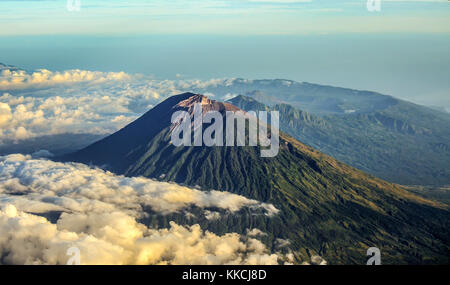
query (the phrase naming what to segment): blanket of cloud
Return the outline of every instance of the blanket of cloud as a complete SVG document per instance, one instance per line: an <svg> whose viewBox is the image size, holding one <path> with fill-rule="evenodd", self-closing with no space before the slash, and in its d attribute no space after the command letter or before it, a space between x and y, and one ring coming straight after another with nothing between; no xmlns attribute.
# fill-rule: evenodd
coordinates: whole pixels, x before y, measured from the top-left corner
<svg viewBox="0 0 450 285"><path fill-rule="evenodd" d="M38 160L24 155L17 154L0 157L0 264L64 264L68 261L67 250L72 247L79 247L81 254L81 264L269 264L290 263L294 256L278 253L270 253L264 244L255 238L260 232L255 229L249 230L247 235L228 233L221 236L201 229L199 225L185 226L170 222L170 228L154 229L138 222L145 214L143 207L150 207L157 214L187 211L193 206L205 209L204 215L208 217L212 213L205 208L211 207L233 213L244 207L261 210L269 216L276 214L278 210L272 205L263 203L234 194L216 191L205 192L170 183L160 182L144 178L129 178L112 174L99 169L94 169L82 164L68 163L58 163L42 159Z"/></svg>
<svg viewBox="0 0 450 285"><path fill-rule="evenodd" d="M137 74L132 75L121 72L99 72L80 70L71 70L60 72L55 72L43 69L34 71L27 71L6 65L0 64L0 144L6 141L18 141L40 136L70 133L108 134L116 131L132 121L150 109L156 104L168 97L187 91L197 90L211 85L226 84L231 79L215 79L206 81L194 80L155 80L147 76Z"/></svg>

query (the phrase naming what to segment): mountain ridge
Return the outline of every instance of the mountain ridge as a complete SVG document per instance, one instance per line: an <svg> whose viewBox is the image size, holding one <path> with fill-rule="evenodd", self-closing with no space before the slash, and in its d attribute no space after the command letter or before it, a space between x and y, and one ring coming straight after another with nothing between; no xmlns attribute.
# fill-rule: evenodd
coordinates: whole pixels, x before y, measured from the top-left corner
<svg viewBox="0 0 450 285"><path fill-rule="evenodd" d="M272 158L260 158L259 147L218 147L192 146L176 147L170 144L170 117L178 103L196 95L192 93L185 93L167 99L118 132L82 150L58 159L96 165L125 176L141 176L193 186L200 186L205 192L212 189L232 192L253 199L273 204L280 212L273 217L254 216L249 213L225 216L216 221L199 221L201 226L218 233L234 231L240 233L252 228L259 228L267 234L263 241L273 250L277 250L277 239L289 240L289 247L296 261L304 260L315 254L322 256L332 264L365 264L367 247L376 246L382 248L384 264L407 264L448 263L450 216L448 206L416 196L396 185L386 182L348 166L306 145L283 133L280 134L280 150L278 155ZM171 221L189 223L181 213L145 221L154 226L164 225Z"/></svg>
<svg viewBox="0 0 450 285"><path fill-rule="evenodd" d="M450 171L446 165L450 164L450 146L444 142L450 141L450 133L446 125L450 125L450 117L446 118L446 115L436 116L433 111L425 112L414 104L410 103L403 103L396 106L393 110L389 109L372 113L361 113L318 116L285 103L268 106L251 97L241 96L235 96L230 102L245 110L251 110L255 108L266 110L276 110L280 112L280 124L281 130L286 132L305 143L340 160L357 168L392 182L412 185L416 184L443 185L450 183Z"/></svg>

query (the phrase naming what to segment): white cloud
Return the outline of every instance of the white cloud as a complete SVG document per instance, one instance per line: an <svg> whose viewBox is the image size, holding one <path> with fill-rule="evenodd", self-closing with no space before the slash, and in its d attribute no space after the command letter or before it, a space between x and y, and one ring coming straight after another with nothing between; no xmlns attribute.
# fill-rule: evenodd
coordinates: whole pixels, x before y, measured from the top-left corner
<svg viewBox="0 0 450 285"><path fill-rule="evenodd" d="M205 218L209 220L216 220L220 219L220 213L218 212L206 210L205 213Z"/></svg>
<svg viewBox="0 0 450 285"><path fill-rule="evenodd" d="M40 70L36 72L27 72L19 69L5 68L0 73L0 89L6 91L0 97L0 143L9 143L38 136L68 133L108 134L117 131L169 96L192 90L231 84L234 79L188 80L156 80L140 75L132 75L121 72L117 73L107 73L95 71L71 70L60 72L54 72L47 70Z"/></svg>
<svg viewBox="0 0 450 285"><path fill-rule="evenodd" d="M62 72L54 72L44 69L34 72L30 72L10 67L0 71L0 90L8 91L0 95L0 128L2 135L0 142L25 139L38 136L66 133L81 133L108 134L121 128L168 96L180 93L178 82L170 81L157 81L137 75L131 75L121 72L113 73L79 70L70 70ZM184 81L182 85L187 85Z"/></svg>
<svg viewBox="0 0 450 285"><path fill-rule="evenodd" d="M5 103L1 103L0 101L0 127L6 124L12 117L11 113L11 109L9 105Z"/></svg>
<svg viewBox="0 0 450 285"><path fill-rule="evenodd" d="M130 79L129 75L123 72L98 72L74 69L76 70L69 70L62 72L54 72L45 69L41 69L31 73L28 73L23 70L15 70L5 69L1 71L0 82L0 90L12 90L36 88L43 88L58 85L68 85L76 83L81 83L98 84L113 81L121 81Z"/></svg>
<svg viewBox="0 0 450 285"><path fill-rule="evenodd" d="M213 207L232 213L244 207L269 214L273 206L230 193L215 191L205 192L170 183L159 182L144 178L130 178L119 176L80 164L68 163L60 163L44 160L37 160L30 157L16 154L0 158L0 233L0 263L13 264L63 264L67 261L66 250L74 245L81 250L81 262L85 264L276 264L286 258L280 254L270 254L264 244L247 235L231 233L220 236L201 229L199 225L183 226L172 223L169 229L152 229L138 222L139 218L144 217L143 207L148 207L160 214L182 211L192 206L203 208ZM52 223L42 216L57 212L61 213L56 222ZM214 212L206 210L205 215L212 215L215 220L221 217Z"/></svg>
<svg viewBox="0 0 450 285"><path fill-rule="evenodd" d="M311 263L315 265L327 265L327 261L321 257L319 256L312 256L311 259Z"/></svg>
<svg viewBox="0 0 450 285"><path fill-rule="evenodd" d="M267 234L263 232L259 229L255 228L251 229L247 229L247 235L250 236L254 237L259 236L263 236L267 235Z"/></svg>
<svg viewBox="0 0 450 285"><path fill-rule="evenodd" d="M69 248L76 247L80 249L80 258L81 264L278 264L279 256L275 254L270 254L262 243L254 239L232 233L219 236L215 234L201 229L199 225L189 226L181 226L172 222L169 229L150 229L141 224L137 223L135 219L122 212L100 213L85 213L63 214L56 224L52 224L45 218L19 211L12 204L6 204L0 211L0 230L2 234L0 238L0 263L7 264L65 264L69 257L65 254Z"/></svg>
<svg viewBox="0 0 450 285"><path fill-rule="evenodd" d="M120 176L98 169L91 168L83 164L71 163L60 163L47 160L32 159L31 157L17 154L0 157L0 192L1 198L10 202L25 199L31 202L49 203L53 206L58 206L61 211L70 212L83 212L87 211L106 212L116 209L125 210L136 217L141 217L143 207L150 207L155 211L161 213L171 213L186 209L191 206L196 206L202 208L213 207L232 212L238 211L242 208L247 207L264 212L268 216L275 215L278 211L273 205L260 202L227 192L215 191L202 191L186 187L173 183L161 182L141 177L128 177ZM21 195L16 196L24 191L29 194L25 197Z"/></svg>

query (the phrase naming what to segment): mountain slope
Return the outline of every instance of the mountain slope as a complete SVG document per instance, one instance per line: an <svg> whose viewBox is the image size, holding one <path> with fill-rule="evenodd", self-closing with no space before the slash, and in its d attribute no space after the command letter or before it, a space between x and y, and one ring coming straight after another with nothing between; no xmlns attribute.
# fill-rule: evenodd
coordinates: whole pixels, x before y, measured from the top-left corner
<svg viewBox="0 0 450 285"><path fill-rule="evenodd" d="M331 115L319 116L297 109L289 104L279 104L269 107L249 97L243 96L238 96L228 101L245 110L276 110L280 112L280 128L297 139L315 148L357 168L387 180L402 184L417 184L440 185L450 184L450 144L450 116L407 102L400 102L383 110L364 114L360 113L343 115Z"/></svg>
<svg viewBox="0 0 450 285"><path fill-rule="evenodd" d="M200 95L185 93L166 100L120 131L78 152L59 158L65 161L74 161L97 165L117 173L129 176L143 176L201 187L205 190L212 189L225 190L273 204L279 211L275 216L264 216L243 212L238 215L224 215L218 220L212 221L201 219L189 220L181 213L159 218L148 218L145 222L159 227L171 220L181 223L198 223L212 231L219 233L234 231L243 234L248 229L257 228L267 233L263 240L273 250L280 250L280 244L287 244L287 239L297 262L307 259L312 255L319 254L332 264L365 264L367 247L378 246L382 250L383 263L449 263L450 214L447 206L418 197L396 186L370 176L343 164L301 143L285 134L280 135L280 153L272 158L260 158L260 147L176 147L170 144L171 116L175 110L189 110L185 102L203 102L203 108L220 111L237 110L235 106L207 99Z"/></svg>

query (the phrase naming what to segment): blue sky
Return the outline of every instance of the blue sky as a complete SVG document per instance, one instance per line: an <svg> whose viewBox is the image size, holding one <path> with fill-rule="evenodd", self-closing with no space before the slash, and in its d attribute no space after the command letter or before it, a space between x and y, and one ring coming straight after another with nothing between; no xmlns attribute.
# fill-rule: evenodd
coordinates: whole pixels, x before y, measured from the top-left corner
<svg viewBox="0 0 450 285"><path fill-rule="evenodd" d="M160 79L172 79L181 74L185 78L210 78L239 77L252 79L269 78L281 78L376 91L428 105L442 105L450 109L450 54L450 1L433 1L381 0L381 12L368 12L365 0L315 0L307 1L285 0L149 0L81 0L81 11L67 11L67 0L0 0L0 62L28 69L46 68L51 70L80 69L145 73Z"/></svg>
<svg viewBox="0 0 450 285"><path fill-rule="evenodd" d="M450 4L445 0L411 1L381 0L381 12L368 12L365 0L244 0L134 0L129 1L115 0L80 0L82 9L78 12L69 12L66 7L67 0L1 0L0 5L0 35L83 34L222 34L234 35L249 34L255 35L280 34L367 33L417 32L450 34Z"/></svg>

